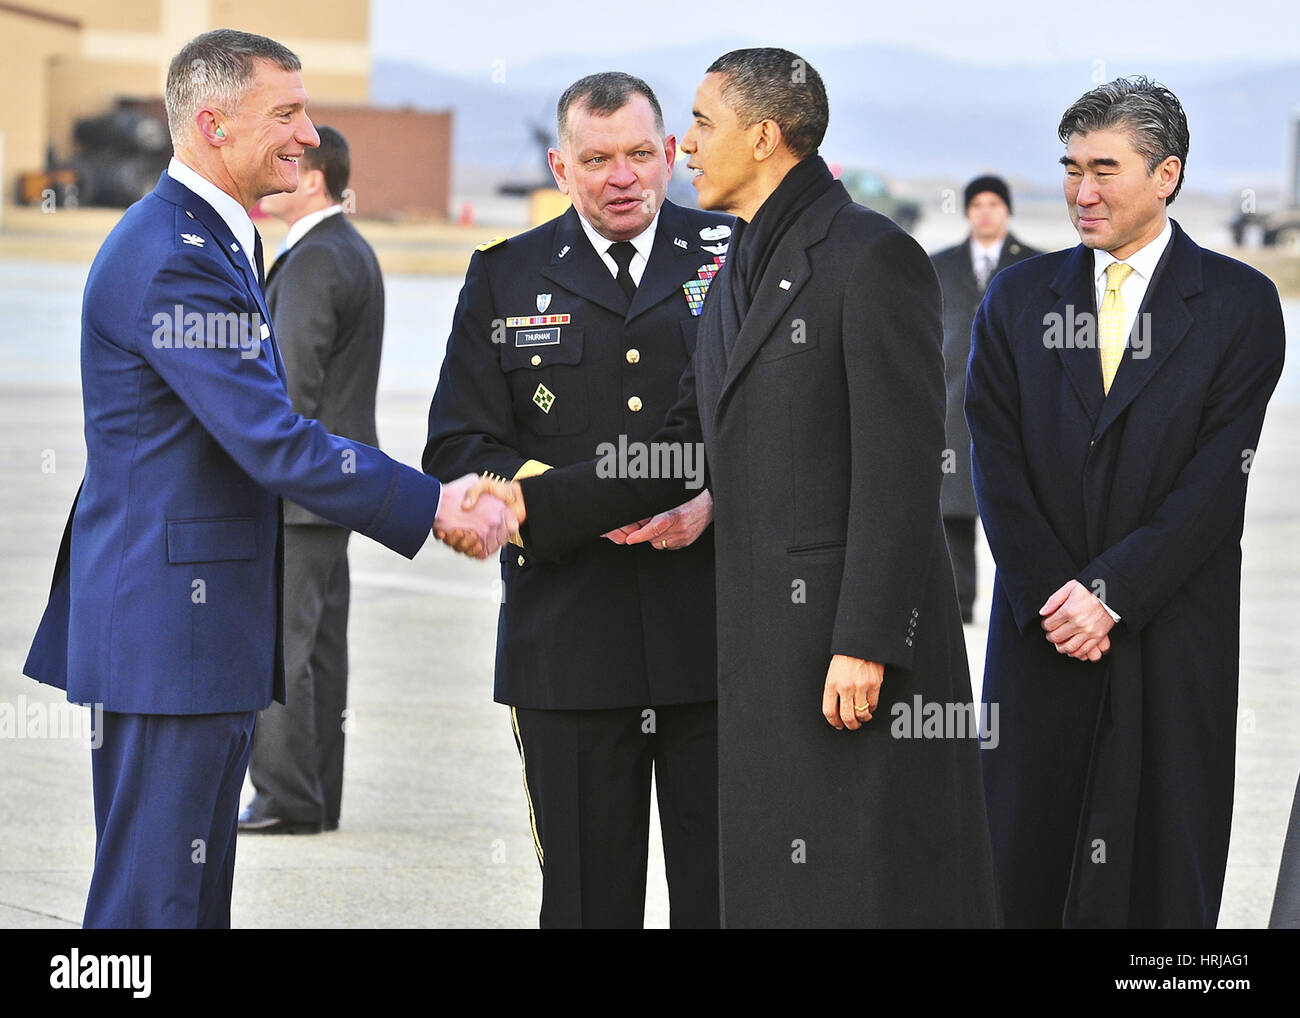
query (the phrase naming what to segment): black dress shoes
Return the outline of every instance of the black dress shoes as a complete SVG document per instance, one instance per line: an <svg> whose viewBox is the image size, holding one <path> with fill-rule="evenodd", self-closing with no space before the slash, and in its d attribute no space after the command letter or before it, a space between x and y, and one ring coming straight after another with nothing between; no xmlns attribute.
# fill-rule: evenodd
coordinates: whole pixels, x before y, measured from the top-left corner
<svg viewBox="0 0 1300 1018"><path fill-rule="evenodd" d="M322 824L318 822L296 821L261 814L249 806L242 810L238 819L238 831L246 833L269 834L318 834L322 832Z"/></svg>

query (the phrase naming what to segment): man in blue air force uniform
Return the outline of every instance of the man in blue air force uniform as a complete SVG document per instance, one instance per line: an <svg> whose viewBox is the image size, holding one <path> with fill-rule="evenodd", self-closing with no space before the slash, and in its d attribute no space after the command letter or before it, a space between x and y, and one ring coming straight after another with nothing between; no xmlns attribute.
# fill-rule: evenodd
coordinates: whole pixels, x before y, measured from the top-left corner
<svg viewBox="0 0 1300 1018"><path fill-rule="evenodd" d="M84 291L82 361L87 463L85 476L60 547L50 599L23 671L67 691L70 702L103 705L102 725L92 757L97 854L84 919L86 927L229 927L238 804L256 712L285 695L282 643L282 495L411 557L434 527L441 530L468 516L459 507L470 478L445 486L365 445L333 436L316 422L293 414L263 294L261 240L246 212L260 197L297 187L297 157L317 143L295 54L268 38L220 29L188 42L170 64L166 101L176 156L152 193L128 210L96 256ZM505 540L514 523L503 510L468 523L489 550Z"/></svg>

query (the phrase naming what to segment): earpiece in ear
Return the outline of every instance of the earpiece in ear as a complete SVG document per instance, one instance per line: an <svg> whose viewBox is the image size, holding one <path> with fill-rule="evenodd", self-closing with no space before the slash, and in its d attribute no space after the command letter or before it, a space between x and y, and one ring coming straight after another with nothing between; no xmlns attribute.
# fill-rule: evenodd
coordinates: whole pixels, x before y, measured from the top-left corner
<svg viewBox="0 0 1300 1018"><path fill-rule="evenodd" d="M216 136L224 139L225 135L223 129L220 127L218 127L215 132Z"/></svg>

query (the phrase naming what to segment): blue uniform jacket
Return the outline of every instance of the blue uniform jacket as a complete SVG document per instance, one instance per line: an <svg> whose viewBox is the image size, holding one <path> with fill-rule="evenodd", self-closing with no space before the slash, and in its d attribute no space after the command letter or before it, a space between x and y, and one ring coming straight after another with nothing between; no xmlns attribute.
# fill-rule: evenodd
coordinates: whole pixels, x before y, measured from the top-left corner
<svg viewBox="0 0 1300 1018"><path fill-rule="evenodd" d="M102 704L104 710L137 713L192 714L259 710L284 697L281 617L283 496L412 558L428 535L438 505L440 483L366 445L331 435L317 422L293 413L270 319L254 270L225 223L207 203L164 172L155 191L127 210L98 253L86 283L82 322L82 371L87 466L56 564L50 599L24 668L25 675L67 690L70 702Z"/></svg>

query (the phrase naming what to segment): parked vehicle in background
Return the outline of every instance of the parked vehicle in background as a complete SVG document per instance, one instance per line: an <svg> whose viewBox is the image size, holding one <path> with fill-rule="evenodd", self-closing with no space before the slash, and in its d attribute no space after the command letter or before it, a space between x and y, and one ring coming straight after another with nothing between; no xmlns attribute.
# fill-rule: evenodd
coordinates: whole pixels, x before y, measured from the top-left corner
<svg viewBox="0 0 1300 1018"><path fill-rule="evenodd" d="M876 172L869 170L844 170L839 176L853 201L884 215L908 232L912 231L919 219L921 210L919 203L892 193L883 178Z"/></svg>

